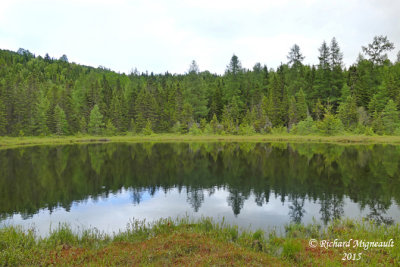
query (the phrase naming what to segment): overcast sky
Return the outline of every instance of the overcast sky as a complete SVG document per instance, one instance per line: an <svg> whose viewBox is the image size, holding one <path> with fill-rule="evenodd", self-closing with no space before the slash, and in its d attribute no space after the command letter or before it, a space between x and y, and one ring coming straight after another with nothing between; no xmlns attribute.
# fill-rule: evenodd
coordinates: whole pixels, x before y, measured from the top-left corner
<svg viewBox="0 0 400 267"><path fill-rule="evenodd" d="M62 54L67 54L69 61L97 67L101 65L116 71L129 73L135 67L140 71L183 73L187 71L191 60L196 60L201 70L223 73L233 53L237 55L243 66L250 69L257 61L275 69L281 62L286 62L289 49L294 43L298 44L305 58L304 64L317 64L318 49L324 39L328 42L335 35L344 54L344 61L347 66L354 63L361 50L361 46L370 43L375 35L387 35L389 40L394 42L396 49L388 55L392 61L400 47L400 0L299 0L295 1L285 0L264 1L252 0L196 0L192 1L164 0L131 1L125 0L67 0L63 1L47 0L30 1L0 0L0 49L17 50L21 47L42 56L46 53L58 59Z"/></svg>

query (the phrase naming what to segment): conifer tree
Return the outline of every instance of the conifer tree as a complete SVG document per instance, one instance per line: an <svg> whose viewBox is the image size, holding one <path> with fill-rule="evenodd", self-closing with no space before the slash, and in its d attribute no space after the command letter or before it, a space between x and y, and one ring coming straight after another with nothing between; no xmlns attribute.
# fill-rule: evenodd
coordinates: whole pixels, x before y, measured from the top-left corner
<svg viewBox="0 0 400 267"><path fill-rule="evenodd" d="M395 130L399 125L399 113L397 109L396 105L393 100L389 100L383 111L382 118L383 125L385 134L393 134Z"/></svg>
<svg viewBox="0 0 400 267"><path fill-rule="evenodd" d="M324 110L324 107L321 102L319 98L318 98L313 110L314 114L315 114L315 118L316 120L320 120L322 119L322 115Z"/></svg>
<svg viewBox="0 0 400 267"><path fill-rule="evenodd" d="M82 116L80 121L79 122L79 130L82 134L86 134L88 132L87 129L87 124L84 116Z"/></svg>
<svg viewBox="0 0 400 267"><path fill-rule="evenodd" d="M193 109L193 115L195 120L199 120L201 118L206 116L208 112L206 94L206 90L204 82L199 73L199 69L196 62L193 60L189 68L188 74L185 77L184 89L183 96L192 107Z"/></svg>
<svg viewBox="0 0 400 267"><path fill-rule="evenodd" d="M58 105L56 105L54 115L55 117L56 129L55 133L58 135L66 135L69 133L67 119L66 121L66 116L64 110Z"/></svg>
<svg viewBox="0 0 400 267"><path fill-rule="evenodd" d="M343 63L343 54L340 50L339 44L338 43L335 37L333 37L330 44L330 64L333 69L337 67L341 67Z"/></svg>
<svg viewBox="0 0 400 267"><path fill-rule="evenodd" d="M6 111L6 107L0 98L0 136L2 136L6 135L7 123Z"/></svg>
<svg viewBox="0 0 400 267"><path fill-rule="evenodd" d="M307 118L308 114L308 109L306 101L306 97L302 89L300 89L300 90L296 96L297 98L296 105L297 113L297 117L298 121L301 121Z"/></svg>
<svg viewBox="0 0 400 267"><path fill-rule="evenodd" d="M112 111L111 110L111 103L113 98L113 94L112 89L105 74L103 74L102 77L101 85L102 89L103 100L102 102L104 106L103 109L105 116L106 119L110 119Z"/></svg>
<svg viewBox="0 0 400 267"><path fill-rule="evenodd" d="M135 103L136 113L136 120L137 130L140 131L145 126L148 119L153 124L151 125L155 124L156 120L156 114L157 104L153 94L150 93L147 88L143 88L139 93Z"/></svg>
<svg viewBox="0 0 400 267"><path fill-rule="evenodd" d="M117 94L115 94L111 102L111 108L110 121L118 131L121 131L123 127L123 119L124 121L123 114L123 110L122 99L121 95ZM108 124L108 119L107 122Z"/></svg>
<svg viewBox="0 0 400 267"><path fill-rule="evenodd" d="M301 65L305 57L301 54L300 49L300 47L296 44L294 44L291 48L287 57L289 66L290 65L295 66Z"/></svg>
<svg viewBox="0 0 400 267"><path fill-rule="evenodd" d="M116 128L112 123L110 119L109 118L105 126L105 134L109 136L112 136L116 134L117 130Z"/></svg>
<svg viewBox="0 0 400 267"><path fill-rule="evenodd" d="M380 113L376 111L374 111L372 118L372 128L375 133L379 134L383 134L384 132L384 127L382 117L382 113Z"/></svg>
<svg viewBox="0 0 400 267"><path fill-rule="evenodd" d="M190 127L193 122L193 110L192 106L188 103L186 103L183 105L182 116L181 114L182 122L182 129L184 133L186 133L188 132Z"/></svg>
<svg viewBox="0 0 400 267"><path fill-rule="evenodd" d="M88 130L90 134L98 135L101 134L103 126L104 126L103 117L99 110L99 109L98 105L95 105L91 111L90 116L88 127Z"/></svg>
<svg viewBox="0 0 400 267"><path fill-rule="evenodd" d="M288 113L289 118L289 123L288 125L290 129L292 125L297 123L298 121L297 114L296 101L294 97L295 96L291 96L289 102L289 108Z"/></svg>
<svg viewBox="0 0 400 267"><path fill-rule="evenodd" d="M49 108L47 109L46 116L46 125L49 130L50 133L56 133L56 128L55 111L55 106L54 104L50 104Z"/></svg>
<svg viewBox="0 0 400 267"><path fill-rule="evenodd" d="M277 126L282 125L281 114L281 100L282 94L281 96L282 89L281 91L281 86L277 77L277 74L276 74L269 76L273 78L271 78L269 91L268 96L268 100L266 105L266 109L267 115L271 121L271 122L274 127Z"/></svg>
<svg viewBox="0 0 400 267"><path fill-rule="evenodd" d="M356 102L355 97L349 95L345 102L342 102L339 107L338 112L338 116L346 128L350 128L356 125L358 121L358 111Z"/></svg>
<svg viewBox="0 0 400 267"><path fill-rule="evenodd" d="M232 134L236 132L236 125L233 118L232 117L230 112L230 108L227 106L225 106L223 111L222 118L221 122L224 128L224 131L227 133Z"/></svg>
<svg viewBox="0 0 400 267"><path fill-rule="evenodd" d="M350 88L346 83L345 83L342 88L341 91L341 95L340 102L342 102L346 101L349 96L351 95Z"/></svg>
<svg viewBox="0 0 400 267"><path fill-rule="evenodd" d="M332 85L331 83L332 88L331 95L330 97L332 102L336 105L337 105L340 99L341 95L341 90L343 86L344 82L343 71L342 72L343 59L343 55L338 44L335 37L333 37L330 44L330 59L331 73Z"/></svg>
<svg viewBox="0 0 400 267"><path fill-rule="evenodd" d="M233 55L228 66L227 67L225 73L225 83L223 95L224 95L224 104L230 104L230 103L234 97L239 97L241 94L241 82L243 75L243 70L241 64L241 63L236 55ZM241 103L238 103L240 108L241 107L243 103L242 99L237 99Z"/></svg>
<svg viewBox="0 0 400 267"><path fill-rule="evenodd" d="M324 40L319 50L320 54L318 58L319 59L319 63L317 71L316 70L315 86L314 90L316 91L316 94L320 100L328 100L332 95L331 71L330 56L330 49Z"/></svg>
<svg viewBox="0 0 400 267"><path fill-rule="evenodd" d="M218 117L221 117L223 108L223 104L222 97L223 96L221 86L222 88L222 85L220 81L216 87L211 99L211 103L209 111L209 115L211 119L214 114Z"/></svg>
<svg viewBox="0 0 400 267"><path fill-rule="evenodd" d="M214 134L218 133L218 130L219 122L216 115L217 114L213 114L212 121L211 119L210 124Z"/></svg>
<svg viewBox="0 0 400 267"><path fill-rule="evenodd" d="M49 102L47 98L42 91L41 93L40 91L38 101L35 105L32 115L32 124L31 122L32 131L33 135L44 135L48 134L49 131L46 122L47 114L49 107Z"/></svg>
<svg viewBox="0 0 400 267"><path fill-rule="evenodd" d="M145 126L142 131L142 134L146 135L150 135L153 134L152 125L152 123L150 119L148 119Z"/></svg>

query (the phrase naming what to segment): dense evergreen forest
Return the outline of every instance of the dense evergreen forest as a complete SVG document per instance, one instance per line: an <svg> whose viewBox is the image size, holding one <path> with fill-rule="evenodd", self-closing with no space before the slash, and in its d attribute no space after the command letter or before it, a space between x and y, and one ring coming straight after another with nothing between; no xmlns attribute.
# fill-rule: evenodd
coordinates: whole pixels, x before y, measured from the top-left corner
<svg viewBox="0 0 400 267"><path fill-rule="evenodd" d="M319 64L310 66L302 63L304 58L298 45L294 45L288 53L287 62L274 69L258 63L251 70L243 68L238 57L233 55L223 75L212 74L208 71L201 71L194 60L185 74L160 74L132 72L128 75L114 72L103 67L96 68L70 63L65 55L58 59L51 58L47 53L45 57L37 56L22 48L15 52L0 49L0 135L16 136L69 135L79 134L110 135L130 133L137 134L163 133L220 134L282 133L287 131L297 134L319 134L330 135L348 132L356 134L400 134L399 118L400 98L400 52L394 64L387 57L387 52L394 49L394 45L384 36L376 36L370 44L363 46L357 62L347 68L343 67L343 55L335 38L328 43L324 41L319 48Z"/></svg>

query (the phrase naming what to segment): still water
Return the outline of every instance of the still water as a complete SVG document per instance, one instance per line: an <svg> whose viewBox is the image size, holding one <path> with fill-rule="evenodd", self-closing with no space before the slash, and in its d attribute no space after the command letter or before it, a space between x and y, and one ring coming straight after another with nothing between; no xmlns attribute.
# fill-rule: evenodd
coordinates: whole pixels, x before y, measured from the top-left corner
<svg viewBox="0 0 400 267"><path fill-rule="evenodd" d="M325 224L334 218L366 218L389 224L400 222L400 146L378 145L346 146L327 144L241 143L150 143L122 144L105 144L46 146L0 150L0 225L21 225L25 227L35 226L41 235L45 235L60 222L67 222L74 228L95 227L108 233L124 230L128 222L134 219L145 219L150 222L159 218L185 216L196 218L206 216L238 225L246 229L264 229L279 228L291 222L309 223L315 221Z"/></svg>

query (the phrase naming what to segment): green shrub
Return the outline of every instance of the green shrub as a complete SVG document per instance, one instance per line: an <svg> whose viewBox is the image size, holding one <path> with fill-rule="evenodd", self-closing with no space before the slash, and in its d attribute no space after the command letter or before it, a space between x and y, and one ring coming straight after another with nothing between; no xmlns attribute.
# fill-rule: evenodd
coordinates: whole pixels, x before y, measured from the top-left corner
<svg viewBox="0 0 400 267"><path fill-rule="evenodd" d="M108 120L106 124L105 133L105 135L110 136L111 136L115 135L117 131L116 127L112 124L111 120Z"/></svg>
<svg viewBox="0 0 400 267"><path fill-rule="evenodd" d="M303 135L307 135L316 134L318 133L318 129L315 122L313 120L310 116L305 119L306 120L301 121L296 125L294 125L290 132L294 134Z"/></svg>
<svg viewBox="0 0 400 267"><path fill-rule="evenodd" d="M253 126L248 124L242 124L244 123L240 124L238 134L241 135L254 135L256 132Z"/></svg>
<svg viewBox="0 0 400 267"><path fill-rule="evenodd" d="M214 133L214 132L210 124L208 123L207 123L204 128L203 130L203 134L210 135Z"/></svg>
<svg viewBox="0 0 400 267"><path fill-rule="evenodd" d="M271 128L271 134L281 135L283 134L287 134L287 128L284 126L277 126L279 127L275 127Z"/></svg>
<svg viewBox="0 0 400 267"><path fill-rule="evenodd" d="M375 135L375 134L372 128L371 127L359 124L358 124L356 128L353 131L354 134L358 134L370 136Z"/></svg>
<svg viewBox="0 0 400 267"><path fill-rule="evenodd" d="M205 128L207 125L208 124L206 119L204 118L203 117L200 121L200 127L201 131L203 131L204 133Z"/></svg>
<svg viewBox="0 0 400 267"><path fill-rule="evenodd" d="M150 135L154 134L154 133L151 127L151 122L149 119L146 124L145 128L142 129L142 134L146 135Z"/></svg>
<svg viewBox="0 0 400 267"><path fill-rule="evenodd" d="M194 124L190 127L189 132L190 135L200 135L202 133L198 126L197 127L197 123L192 123Z"/></svg>
<svg viewBox="0 0 400 267"><path fill-rule="evenodd" d="M182 126L180 122L179 121L175 123L171 129L171 132L177 134L181 134L182 132Z"/></svg>
<svg viewBox="0 0 400 267"><path fill-rule="evenodd" d="M336 135L344 132L344 127L340 119L333 115L329 113L327 113L322 121L318 122L317 126L321 132L322 134L329 135Z"/></svg>

